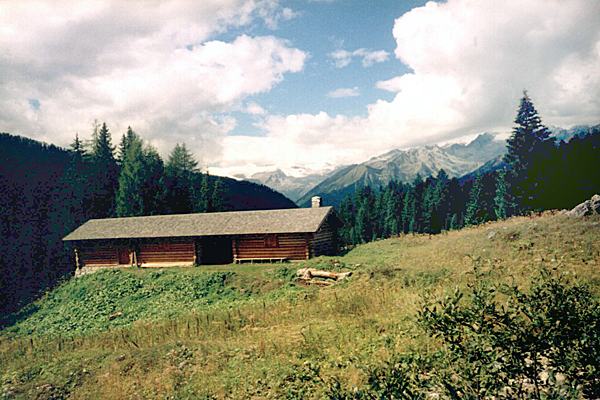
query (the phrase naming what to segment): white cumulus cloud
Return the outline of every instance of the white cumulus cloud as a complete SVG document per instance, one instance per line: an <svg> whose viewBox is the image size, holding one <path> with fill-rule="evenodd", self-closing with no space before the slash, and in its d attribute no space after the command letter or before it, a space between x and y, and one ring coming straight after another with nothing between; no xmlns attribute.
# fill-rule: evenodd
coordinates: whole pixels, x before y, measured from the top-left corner
<svg viewBox="0 0 600 400"><path fill-rule="evenodd" d="M151 6L136 2L0 2L0 130L63 144L69 143L76 131L85 136L89 133L93 119L108 122L116 142L129 124L165 152L176 142L184 141L208 162L219 157L222 137L235 126L235 119L220 115L236 107L248 96L268 91L282 80L285 74L302 71L307 54L274 35L254 37L242 34L229 41L211 40L216 34L259 21L272 26L278 21L294 17L291 10L281 9L275 0L206 0L202 1L167 1Z"/></svg>
<svg viewBox="0 0 600 400"><path fill-rule="evenodd" d="M395 147L407 147L450 140L488 130L506 132L511 129L522 90L527 88L545 124L563 126L600 122L600 25L598 21L600 2L593 0L529 0L483 1L450 0L442 3L431 2L410 11L396 19L392 33L396 41L395 57L410 68L410 72L377 83L376 87L395 93L392 100L379 100L368 106L366 117L353 117L321 113L266 117L263 126L266 136L257 138L239 137L226 138L227 148L221 166L237 171L245 165L257 167L275 165L285 169L299 164L315 169L362 161L372 156ZM340 50L331 55L339 68L351 63L353 52ZM253 148L236 161L234 154L248 147Z"/></svg>
<svg viewBox="0 0 600 400"><path fill-rule="evenodd" d="M383 50L378 50L374 51L362 48L352 51L341 49L336 50L330 53L329 56L333 61L336 68L343 68L349 65L354 58L359 58L363 67L368 67L376 63L386 62L389 58L389 53Z"/></svg>
<svg viewBox="0 0 600 400"><path fill-rule="evenodd" d="M251 102L246 105L246 106L244 110L247 114L254 115L258 116L266 114L266 110L256 102Z"/></svg>

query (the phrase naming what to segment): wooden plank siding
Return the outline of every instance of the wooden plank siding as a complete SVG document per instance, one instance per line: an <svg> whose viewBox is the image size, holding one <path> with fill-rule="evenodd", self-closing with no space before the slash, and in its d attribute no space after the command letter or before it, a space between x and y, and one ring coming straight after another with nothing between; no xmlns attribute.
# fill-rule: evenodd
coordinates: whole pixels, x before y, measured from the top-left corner
<svg viewBox="0 0 600 400"><path fill-rule="evenodd" d="M98 243L86 243L78 246L80 262L84 265L104 266L115 265L119 265L119 252L122 247L118 243L110 242L102 242Z"/></svg>
<svg viewBox="0 0 600 400"><path fill-rule="evenodd" d="M146 240L139 243L138 249L138 259L142 266L155 264L160 266L161 265L169 264L176 265L180 264L185 265L193 264L196 259L196 250L194 240L190 238L185 238L181 239Z"/></svg>
<svg viewBox="0 0 600 400"><path fill-rule="evenodd" d="M310 242L309 240L310 257L317 257L323 255L331 256L337 254L337 235L334 226L329 221L325 221L319 229L318 231L311 235Z"/></svg>
<svg viewBox="0 0 600 400"><path fill-rule="evenodd" d="M263 234L237 236L233 242L234 261L246 259L260 259L279 258L291 260L304 260L308 258L307 235L302 233L285 233L276 235L275 241L273 238Z"/></svg>

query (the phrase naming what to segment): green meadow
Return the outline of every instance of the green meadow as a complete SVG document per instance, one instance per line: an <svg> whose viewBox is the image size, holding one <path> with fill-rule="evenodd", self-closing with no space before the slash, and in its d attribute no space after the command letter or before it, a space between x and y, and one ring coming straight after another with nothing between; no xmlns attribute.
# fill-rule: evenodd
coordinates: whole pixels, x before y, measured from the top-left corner
<svg viewBox="0 0 600 400"><path fill-rule="evenodd" d="M563 339L582 346L577 356L568 353L556 381L528 382L527 378L509 381L523 392L506 392L501 383L479 382L477 388L465 386L460 369L480 365L482 374L501 377L509 369L487 370L494 348L480 327L489 325L496 344L511 327L502 318L525 325L522 336L543 337L548 322L526 317L529 308L555 319L555 303L543 301L556 293L573 312L569 327L597 322L600 287L600 216L579 219L549 213L539 217L520 217L436 235L407 235L357 246L340 257L323 257L299 263L210 266L192 268L107 270L66 281L16 314L3 317L5 327L0 333L0 397L9 399L50 398L92 399L295 398L452 398L452 388L461 387L456 396L464 398L491 398L494 383L508 397L538 398L585 397L594 391L594 377L585 378L598 359L580 359L598 334L580 339L574 331ZM350 279L325 288L299 286L294 282L295 270L306 266L335 271L354 271ZM544 363L538 370L547 373L551 368ZM548 343L565 331L558 329ZM530 369L514 372L526 377ZM501 348L497 360L508 355ZM570 384L569 373L578 378Z"/></svg>

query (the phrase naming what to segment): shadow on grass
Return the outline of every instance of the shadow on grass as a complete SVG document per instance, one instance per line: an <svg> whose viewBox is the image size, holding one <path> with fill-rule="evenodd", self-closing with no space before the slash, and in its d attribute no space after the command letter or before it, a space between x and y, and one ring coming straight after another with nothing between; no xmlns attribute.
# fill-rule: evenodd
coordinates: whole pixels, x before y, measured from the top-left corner
<svg viewBox="0 0 600 400"><path fill-rule="evenodd" d="M10 327L28 318L39 310L39 306L33 303L30 303L22 308L18 311L4 315L0 315L0 330Z"/></svg>

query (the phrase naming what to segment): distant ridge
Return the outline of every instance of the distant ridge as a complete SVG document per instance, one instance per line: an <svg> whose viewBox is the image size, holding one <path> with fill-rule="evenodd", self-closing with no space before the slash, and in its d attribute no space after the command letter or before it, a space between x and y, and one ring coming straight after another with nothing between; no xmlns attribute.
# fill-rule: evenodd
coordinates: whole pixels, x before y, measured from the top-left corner
<svg viewBox="0 0 600 400"><path fill-rule="evenodd" d="M503 156L506 148L505 141L496 140L496 135L491 133L483 133L467 144L453 144L445 146L431 145L405 150L396 149L370 159L362 163L339 168L300 198L297 202L300 206L307 206L310 202L310 198L315 195L321 196L326 205L337 205L347 193L352 193L357 187L370 186L376 187L385 185L391 181L412 182L419 174L421 177L436 176L440 169L444 169L450 177L459 177L476 170L492 159Z"/></svg>
<svg viewBox="0 0 600 400"><path fill-rule="evenodd" d="M300 198L313 187L323 180L326 176L326 174L312 174L302 177L296 177L287 175L280 169L272 171L260 172L252 175L246 179L248 181L265 185L283 194L294 202Z"/></svg>

